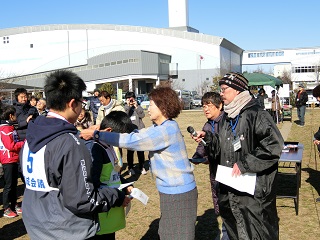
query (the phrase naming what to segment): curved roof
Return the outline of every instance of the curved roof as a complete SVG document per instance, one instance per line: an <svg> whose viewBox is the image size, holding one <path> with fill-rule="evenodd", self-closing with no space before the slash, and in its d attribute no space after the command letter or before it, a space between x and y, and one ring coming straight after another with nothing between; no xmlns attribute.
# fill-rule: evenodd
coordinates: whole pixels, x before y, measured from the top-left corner
<svg viewBox="0 0 320 240"><path fill-rule="evenodd" d="M90 30L111 30L120 31L137 32L154 34L173 37L180 38L202 42L217 45L219 45L236 53L240 54L244 51L236 45L224 38L216 36L213 36L201 33L189 32L171 29L165 28L156 28L140 26L117 25L109 24L52 24L48 25L27 26L12 28L0 29L0 37L11 35L27 33L36 32L46 31L63 30L81 30L85 29Z"/></svg>

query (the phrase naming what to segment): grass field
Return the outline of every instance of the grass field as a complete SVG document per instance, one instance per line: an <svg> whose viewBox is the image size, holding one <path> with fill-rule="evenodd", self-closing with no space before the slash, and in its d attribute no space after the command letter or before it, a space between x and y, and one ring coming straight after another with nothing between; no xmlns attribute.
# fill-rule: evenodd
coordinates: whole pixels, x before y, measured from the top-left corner
<svg viewBox="0 0 320 240"><path fill-rule="evenodd" d="M320 159L315 153L311 140L313 132L318 130L320 115L320 109L316 109L308 109L306 115L306 127L299 127L293 122L288 137L287 141L298 141L304 144L304 150L302 168L302 177L300 193L299 215L295 215L294 203L292 199L278 199L277 203L280 222L280 239L286 240L299 239L315 240L320 238L320 222L319 218L320 210L320 203L315 203L315 199L319 196L320 190L320 165L316 166L315 159ZM149 201L146 207L136 199L132 201L131 210L127 218L127 227L116 233L116 238L129 240L146 239L155 239L157 233L158 223L160 215L159 206L159 196L155 184L155 180L149 172L147 175L137 175L128 179L136 181L134 186L139 188L149 196ZM214 213L209 182L209 173L207 165L200 164L196 166L194 171L196 178L199 195L198 200L198 216L196 230L196 239L202 240L209 239L214 239L219 233L219 228L221 224L221 219L216 217ZM196 147L196 143L190 138L186 129L189 125L193 126L196 130L201 129L205 121L202 111L184 111L177 120L184 136L187 147L188 157L192 156ZM22 220L20 216L13 219L2 218L3 211L0 211L0 239L29 239L24 228ZM2 204L2 194L3 182L0 180L0 204ZM278 124L280 131L285 124L292 124L289 122ZM147 116L144 121L148 127L151 124ZM129 178L128 177L126 168L122 173L125 178ZM293 113L293 120L297 120L295 110ZM19 189L21 195L22 187L20 182ZM283 183L290 186L290 181ZM19 196L19 201L22 201L23 196Z"/></svg>

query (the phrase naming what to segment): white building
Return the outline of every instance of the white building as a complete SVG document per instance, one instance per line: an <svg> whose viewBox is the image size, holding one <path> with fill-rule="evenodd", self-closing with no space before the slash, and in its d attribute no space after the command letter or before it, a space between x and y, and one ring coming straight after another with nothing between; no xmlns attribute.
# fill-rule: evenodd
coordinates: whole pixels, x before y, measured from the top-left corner
<svg viewBox="0 0 320 240"><path fill-rule="evenodd" d="M137 93L149 92L152 88L162 80L172 80L174 85L182 89L200 91L202 87L212 85L212 77L220 76L230 71L241 72L241 59L243 50L225 38L203 34L188 26L188 19L187 0L169 0L169 29L159 28L102 24L67 24L20 27L0 30L0 78L20 84L39 87L43 87L45 75L52 70L61 69L70 69L81 76L88 86L88 91L92 90L100 84L106 82L118 82L129 81L129 87Z"/></svg>
<svg viewBox="0 0 320 240"><path fill-rule="evenodd" d="M248 70L251 66L255 66L273 65L273 74L275 77L282 76L284 71L287 71L291 76L293 84L293 89L297 88L300 83L303 83L306 87L306 89L312 89L319 84L320 58L320 47L312 47L308 48L302 48L282 49L264 50L244 51L242 61L242 70L244 71Z"/></svg>

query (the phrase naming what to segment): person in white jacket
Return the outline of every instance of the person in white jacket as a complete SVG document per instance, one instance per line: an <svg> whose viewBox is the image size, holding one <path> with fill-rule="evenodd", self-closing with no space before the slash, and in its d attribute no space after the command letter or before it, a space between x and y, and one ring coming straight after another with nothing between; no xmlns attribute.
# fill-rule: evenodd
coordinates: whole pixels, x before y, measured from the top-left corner
<svg viewBox="0 0 320 240"><path fill-rule="evenodd" d="M101 105L98 110L98 114L96 120L96 125L100 125L100 124L104 117L110 113L112 111L121 111L125 112L123 105L122 107L122 102L111 98L111 94L105 91L101 91L101 92L99 95L99 99L101 103Z"/></svg>

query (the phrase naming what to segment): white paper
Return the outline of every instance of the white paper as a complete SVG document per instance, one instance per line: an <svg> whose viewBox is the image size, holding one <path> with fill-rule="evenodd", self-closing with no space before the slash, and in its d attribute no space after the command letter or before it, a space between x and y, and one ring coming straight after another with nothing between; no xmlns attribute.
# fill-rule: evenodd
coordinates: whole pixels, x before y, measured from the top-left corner
<svg viewBox="0 0 320 240"><path fill-rule="evenodd" d="M217 181L233 188L239 191L249 193L249 194L254 195L255 188L256 182L256 173L248 173L242 174L239 176L232 176L232 168L227 167L220 165L218 165L216 176L216 181Z"/></svg>
<svg viewBox="0 0 320 240"><path fill-rule="evenodd" d="M133 185L134 182L129 182L131 183L121 184L120 185L118 188L119 190L123 190L122 189L127 187L131 185Z"/></svg>
<svg viewBox="0 0 320 240"><path fill-rule="evenodd" d="M139 189L137 188L133 188L131 193L130 196L140 201L145 205L147 205L147 204L149 197Z"/></svg>

